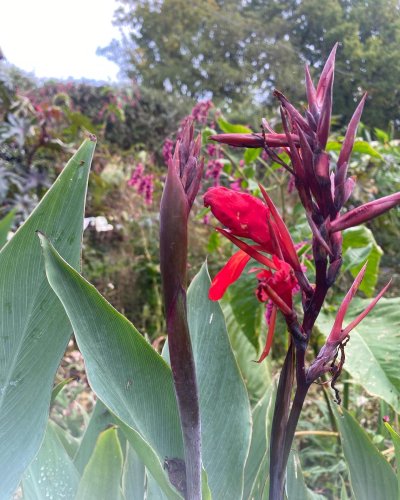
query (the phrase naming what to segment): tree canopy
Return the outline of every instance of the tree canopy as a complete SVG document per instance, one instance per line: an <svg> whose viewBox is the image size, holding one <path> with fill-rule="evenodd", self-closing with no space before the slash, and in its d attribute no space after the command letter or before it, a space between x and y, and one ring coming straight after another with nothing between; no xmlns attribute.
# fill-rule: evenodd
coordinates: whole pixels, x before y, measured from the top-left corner
<svg viewBox="0 0 400 500"><path fill-rule="evenodd" d="M124 73L144 86L179 96L196 98L211 97L217 101L225 99L231 102L252 101L264 105L272 105L272 88L277 87L285 92L294 101L304 99L302 84L304 63L309 63L316 74L334 44L340 42L336 76L336 106L334 111L344 122L348 120L358 100L365 90L369 92L369 100L364 117L366 123L381 127L398 118L400 69L400 12L397 0L332 0L323 4L318 0L192 0L119 0L114 21L124 35L121 41L114 41L100 52L118 63Z"/></svg>

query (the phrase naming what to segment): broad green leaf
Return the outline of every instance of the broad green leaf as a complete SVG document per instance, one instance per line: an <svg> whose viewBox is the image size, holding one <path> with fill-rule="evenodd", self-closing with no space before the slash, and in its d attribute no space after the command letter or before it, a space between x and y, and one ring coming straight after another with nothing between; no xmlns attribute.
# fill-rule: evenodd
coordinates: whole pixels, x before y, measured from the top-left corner
<svg viewBox="0 0 400 500"><path fill-rule="evenodd" d="M150 473L153 478L157 483L159 488L169 500L178 500L182 498L171 485L164 469L163 462L163 458L168 458L168 456L159 458L153 448L143 439L139 433L118 419L114 420L122 430L128 441Z"/></svg>
<svg viewBox="0 0 400 500"><path fill-rule="evenodd" d="M145 467L137 454L131 445L128 442L126 446L125 458L122 481L122 487L125 500L144 500L145 496Z"/></svg>
<svg viewBox="0 0 400 500"><path fill-rule="evenodd" d="M382 159L381 154L375 149L373 147L369 142L360 140L358 140L354 143L353 150L354 153L366 154L372 157ZM342 147L342 143L335 141L331 141L327 143L326 151L340 151Z"/></svg>
<svg viewBox="0 0 400 500"><path fill-rule="evenodd" d="M38 454L25 473L22 482L23 500L47 500L51 498L57 499L62 498L71 499L75 498L79 482L79 474L74 466L72 461L60 441L54 428L54 424L50 421L47 428L43 442Z"/></svg>
<svg viewBox="0 0 400 500"><path fill-rule="evenodd" d="M341 481L342 485L341 484L340 500L351 500L351 497L349 497L347 490L345 481L344 481L343 477L341 477Z"/></svg>
<svg viewBox="0 0 400 500"><path fill-rule="evenodd" d="M71 326L61 304L49 285L45 276L43 260L35 231L39 229L47 233L58 245L61 254L75 269L79 267L84 208L88 175L95 144L92 140L86 140L31 215L0 252L0 450L0 498L8 499L17 487L23 472L32 460L40 447L47 423L52 388L55 374L72 332Z"/></svg>
<svg viewBox="0 0 400 500"><path fill-rule="evenodd" d="M250 444L251 418L248 396L229 342L223 315L219 304L208 299L210 280L206 266L205 264L193 280L188 291L188 321L196 367L196 372L199 388L202 434L202 447L203 463L207 473L209 485L213 499L228 498L232 500L242 498L244 468Z"/></svg>
<svg viewBox="0 0 400 500"><path fill-rule="evenodd" d="M254 292L257 285L257 281L253 273L247 273L255 265L247 265L240 278L227 289L222 303L229 303L231 310L240 329L242 334L244 334L254 347L258 354L260 347L260 333L265 306L261 305L257 299Z"/></svg>
<svg viewBox="0 0 400 500"><path fill-rule="evenodd" d="M400 412L400 304L400 298L387 299L382 298L370 313L350 334L350 340L346 346L345 351L346 355L345 368L350 374L353 382L359 384L371 394L381 398L394 408L398 412ZM343 324L346 325L370 303L371 299L354 299L348 314ZM317 323L318 328L327 336L333 326L334 316L323 311L319 317Z"/></svg>
<svg viewBox="0 0 400 500"><path fill-rule="evenodd" d="M10 232L14 220L15 214L15 210L12 210L4 217L0 220L0 249L6 244L9 232Z"/></svg>
<svg viewBox="0 0 400 500"><path fill-rule="evenodd" d="M249 128L243 125L237 124L233 124L225 120L221 117L219 118L218 118L217 122L222 131L226 133L240 133L251 134L252 130Z"/></svg>
<svg viewBox="0 0 400 500"><path fill-rule="evenodd" d="M297 452L292 450L289 456L286 473L286 492L288 500L304 500L308 498L308 493L303 474L301 467L300 460Z"/></svg>
<svg viewBox="0 0 400 500"><path fill-rule="evenodd" d="M157 352L153 349L126 318L119 313L82 277L64 261L44 236L40 236L46 265L46 271L49 282L63 304L73 327L78 344L85 360L87 374L91 387L108 408L125 424L133 438L127 437L146 466L153 473L152 466L156 466L157 475L165 458L183 458L182 437L170 368ZM166 493L171 494L171 486Z"/></svg>
<svg viewBox="0 0 400 500"><path fill-rule="evenodd" d="M377 139L382 143L387 143L390 141L390 137L389 134L381 129L377 128L374 128L374 133Z"/></svg>
<svg viewBox="0 0 400 500"><path fill-rule="evenodd" d="M76 453L79 448L80 440L72 435L68 430L63 429L59 424L53 423L53 429L57 436L61 442L64 448L72 460L73 460ZM78 473L80 472L78 469Z"/></svg>
<svg viewBox="0 0 400 500"><path fill-rule="evenodd" d="M270 360L268 357L261 365L255 362L258 358L264 342L266 330L265 322L263 319L263 308L259 303L255 304L252 302L253 296L251 292L254 283L248 283L250 286L242 288L240 287L234 289L238 291L238 297L232 300L232 295L228 292L221 302L221 306L223 310L230 342L237 361L248 392L250 401L252 405L256 404L263 396L271 383L271 371ZM249 341L249 337L253 338L255 343L257 336L257 348ZM242 302L244 314L241 315L240 308ZM232 304L235 308L236 314L232 311ZM263 335L259 334L260 330L264 330ZM243 330L247 331L247 336Z"/></svg>
<svg viewBox="0 0 400 500"><path fill-rule="evenodd" d="M89 422L81 440L80 445L74 457L74 463L78 471L82 474L82 473L90 458L95 447L98 438L101 432L105 430L111 423L114 423L114 418L106 406L97 398L96 404L90 418Z"/></svg>
<svg viewBox="0 0 400 500"><path fill-rule="evenodd" d="M204 145L208 144L208 139L210 135L214 135L218 133L213 129L208 127L205 127L202 131L202 144Z"/></svg>
<svg viewBox="0 0 400 500"><path fill-rule="evenodd" d="M368 142L366 141L356 141L354 144L353 148L353 152L355 153L366 154L372 157L383 159L382 155Z"/></svg>
<svg viewBox="0 0 400 500"><path fill-rule="evenodd" d="M147 473L146 480L147 478L146 493L146 500L169 500L169 498L168 497L160 487L156 480L153 478L151 474Z"/></svg>
<svg viewBox="0 0 400 500"><path fill-rule="evenodd" d="M345 458L349 468L351 484L356 500L374 500L378 499L393 500L398 500L398 490L396 477L390 465L374 446L365 431L351 415L347 411L343 409L343 415L339 415L339 411L335 409L336 419L340 433Z"/></svg>
<svg viewBox="0 0 400 500"><path fill-rule="evenodd" d="M396 461L397 471L398 493L398 500L400 500L400 436L393 428L389 423L385 422L385 426L387 430L388 430L392 440L395 450Z"/></svg>
<svg viewBox="0 0 400 500"><path fill-rule="evenodd" d="M355 278L363 265L368 261L367 268L362 282L359 289L364 292L370 298L374 293L376 284L378 279L380 262L383 252L379 245L377 244L372 231L363 225L348 229L343 232L343 265L345 269L350 271Z"/></svg>
<svg viewBox="0 0 400 500"><path fill-rule="evenodd" d="M122 500L121 482L123 466L123 455L116 428L111 428L102 432L98 439L93 453L89 461L84 470L79 486L76 500Z"/></svg>
<svg viewBox="0 0 400 500"><path fill-rule="evenodd" d="M244 159L247 166L248 165L254 162L260 155L262 151L262 148L246 148L244 155Z"/></svg>
<svg viewBox="0 0 400 500"><path fill-rule="evenodd" d="M243 498L247 499L252 498L256 500L261 500L266 495L268 495L268 486L266 483L269 473L269 440L273 414L276 394L276 384L271 384L264 396L253 409L252 414L252 431L251 444L248 457L246 463L244 477L244 491Z"/></svg>

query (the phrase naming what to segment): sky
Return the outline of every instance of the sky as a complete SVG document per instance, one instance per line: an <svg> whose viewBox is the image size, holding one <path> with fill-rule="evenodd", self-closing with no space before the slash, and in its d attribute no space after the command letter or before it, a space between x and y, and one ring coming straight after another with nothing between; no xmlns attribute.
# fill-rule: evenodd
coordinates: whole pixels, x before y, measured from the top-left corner
<svg viewBox="0 0 400 500"><path fill-rule="evenodd" d="M111 40L119 37L118 29L112 26L113 13L117 5L115 0L2 0L0 23L0 48L8 61L18 67L39 77L67 79L71 77L77 79L103 80L109 82L117 81L118 66L104 57L96 55L96 48L108 45Z"/></svg>

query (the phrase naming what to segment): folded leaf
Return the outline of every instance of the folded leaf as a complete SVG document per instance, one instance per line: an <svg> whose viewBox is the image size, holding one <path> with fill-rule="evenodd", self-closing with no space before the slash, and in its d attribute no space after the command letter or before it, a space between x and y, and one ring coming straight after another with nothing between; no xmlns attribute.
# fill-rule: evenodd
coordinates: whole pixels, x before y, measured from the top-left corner
<svg viewBox="0 0 400 500"><path fill-rule="evenodd" d="M183 459L182 437L172 380L171 370L167 364L126 318L119 313L100 295L98 291L65 262L46 238L40 235L45 261L46 272L49 282L63 304L73 327L78 345L84 357L89 382L92 388L107 407L127 426L128 430L134 437L128 440L149 470L158 473L165 459ZM174 495L173 488L165 481L167 495ZM180 498L177 493L170 498Z"/></svg>

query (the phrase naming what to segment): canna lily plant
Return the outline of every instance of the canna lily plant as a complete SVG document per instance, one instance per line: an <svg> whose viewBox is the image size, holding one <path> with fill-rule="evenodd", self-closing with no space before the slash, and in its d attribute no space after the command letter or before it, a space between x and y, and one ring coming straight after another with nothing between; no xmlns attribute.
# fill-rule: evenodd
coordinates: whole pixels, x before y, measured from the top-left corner
<svg viewBox="0 0 400 500"><path fill-rule="evenodd" d="M284 134L277 134L264 119L261 134L225 134L210 136L211 140L234 147L261 148L292 175L312 233L312 249L315 266L315 283L310 283L297 255L296 250L288 229L265 189L259 186L264 200L221 187L212 188L204 195L204 203L224 227L216 229L239 248L215 277L210 287L209 296L210 300L219 300L231 284L239 278L249 260L253 258L261 267L256 269L256 295L259 301L272 304L265 347L258 362L263 361L269 354L273 340L277 311L283 315L290 335L290 343L280 377L271 432L270 459L270 500L283 499L286 468L294 435L303 404L311 384L324 374L330 374L332 388L336 389L336 400L341 401L335 385L344 364L344 350L351 331L372 309L388 288L388 283L372 302L350 324L343 328L343 321L351 300L354 296L363 278L366 266L362 268L339 308L331 333L314 361L306 364L306 355L313 329L329 289L334 284L342 264L342 231L366 222L400 204L400 192L384 197L345 212L344 206L355 186L355 179L348 175L348 167L358 126L366 98L366 93L357 107L349 124L336 165L332 165L326 147L329 135L332 109L332 93L334 77L335 45L322 71L317 87L313 84L308 66L306 69L306 89L308 106L302 115L280 91L273 92L279 103ZM301 294L301 315L293 305L293 295L298 289ZM290 164L283 161L278 154L280 148L290 157ZM295 378L296 389L293 402L291 396Z"/></svg>
<svg viewBox="0 0 400 500"><path fill-rule="evenodd" d="M313 360L309 351L310 339L330 287L334 284L342 266L342 232L376 217L400 203L399 192L346 211L344 207L356 183L347 171L365 98L361 100L348 127L336 166L325 151L330 128L335 47L328 59L316 88L306 67L307 110L302 114L278 91L284 133L276 133L264 119L261 134L216 134L212 140L235 147L260 148L292 175L312 233L312 250L316 276L309 276L284 220L264 187L260 185L261 198L218 186L205 192L204 203L222 225L216 230L238 248L211 282L205 263L187 288L188 220L200 187L203 170L200 136L195 138L193 120L186 120L168 160L168 168L160 209L160 264L168 341L161 353L79 273L85 197L90 167L97 138L89 136L28 219L0 251L0 345L0 500L21 497L26 500L48 498L88 499L251 500L278 499L289 498L307 497L306 486L290 451L299 417L311 385L321 377L329 377L337 402L341 397L335 386L345 361L345 348L350 335L381 298L389 284L357 315L346 321L348 309L367 271L363 265L338 309L330 334ZM254 402L244 376L244 343L234 346L237 332L232 303L224 310L218 302L232 284L239 280L250 262L253 285L246 291L265 305L268 328L265 345L256 363L246 360L259 381L273 344L278 317L282 316L290 336L278 386L265 384ZM49 418L49 409L68 380L52 388L55 374L72 332L84 359L88 381L98 400L84 434L78 440ZM338 421L356 500L368 498L397 498L399 489L394 471L350 415ZM291 163L281 160L280 151L285 151ZM395 444L399 438L386 421Z"/></svg>

